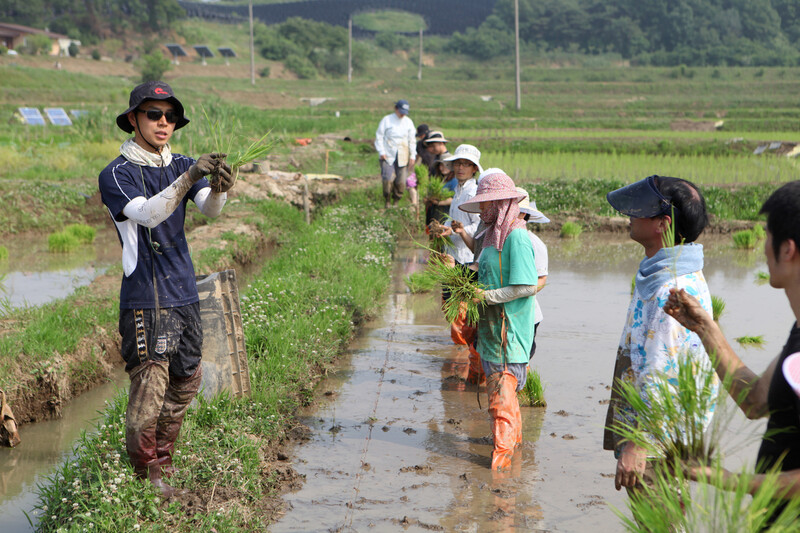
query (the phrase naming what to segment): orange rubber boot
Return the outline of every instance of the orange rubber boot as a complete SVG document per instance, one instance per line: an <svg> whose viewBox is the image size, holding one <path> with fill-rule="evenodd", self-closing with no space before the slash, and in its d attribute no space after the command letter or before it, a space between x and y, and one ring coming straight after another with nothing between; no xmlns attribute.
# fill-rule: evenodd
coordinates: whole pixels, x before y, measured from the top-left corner
<svg viewBox="0 0 800 533"><path fill-rule="evenodd" d="M473 345L469 345L469 369L466 382L471 384L478 385L484 384L486 381L486 377L483 370L479 354Z"/></svg>
<svg viewBox="0 0 800 533"><path fill-rule="evenodd" d="M459 315L455 321L451 325L451 338L454 343L458 345L471 345L475 339L477 332L477 327L467 324L466 319L466 305L463 301L460 305L460 310Z"/></svg>
<svg viewBox="0 0 800 533"><path fill-rule="evenodd" d="M489 398L489 412L492 418L492 431L494 439L494 448L491 467L493 471L504 470L510 466L515 447L521 440L521 415L516 394L517 379L509 372L505 371L501 373L495 373L487 377L487 391Z"/></svg>

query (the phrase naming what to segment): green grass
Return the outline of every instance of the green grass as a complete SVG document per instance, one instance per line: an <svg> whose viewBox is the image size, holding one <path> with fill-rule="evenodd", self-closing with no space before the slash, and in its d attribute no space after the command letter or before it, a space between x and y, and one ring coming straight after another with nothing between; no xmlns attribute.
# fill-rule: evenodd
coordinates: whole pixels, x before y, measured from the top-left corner
<svg viewBox="0 0 800 533"><path fill-rule="evenodd" d="M578 222L566 221L562 226L560 234L562 238L570 238L574 239L578 237L583 231L581 226Z"/></svg>
<svg viewBox="0 0 800 533"><path fill-rule="evenodd" d="M399 32L404 33L417 32L421 29L426 29L427 25L423 17L413 13L397 10L381 10L375 11L358 13L353 16L353 25L368 30L378 32Z"/></svg>
<svg viewBox="0 0 800 533"><path fill-rule="evenodd" d="M93 227L83 224L70 224L64 230L64 232L77 238L81 244L90 244L94 242L97 230Z"/></svg>
<svg viewBox="0 0 800 533"><path fill-rule="evenodd" d="M2 245L0 245L0 261L8 260L9 256L9 251L7 247Z"/></svg>

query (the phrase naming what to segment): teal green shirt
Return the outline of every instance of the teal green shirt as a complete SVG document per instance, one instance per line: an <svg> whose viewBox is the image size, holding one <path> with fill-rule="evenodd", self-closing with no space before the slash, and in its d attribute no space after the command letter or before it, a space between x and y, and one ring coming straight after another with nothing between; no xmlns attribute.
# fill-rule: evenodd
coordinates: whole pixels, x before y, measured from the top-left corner
<svg viewBox="0 0 800 533"><path fill-rule="evenodd" d="M502 338L501 334L502 320L501 312L505 310L508 343L505 352L505 363L527 363L533 341L535 300L533 296L513 300L500 305L487 305L482 311L478 326L477 349L482 359L495 364L503 364L503 353L501 349ZM500 272L500 254L495 247L484 248L479 258L478 280L489 290L512 285L536 285L538 281L533 249L526 230L518 227L509 234L504 244L502 252L502 284Z"/></svg>

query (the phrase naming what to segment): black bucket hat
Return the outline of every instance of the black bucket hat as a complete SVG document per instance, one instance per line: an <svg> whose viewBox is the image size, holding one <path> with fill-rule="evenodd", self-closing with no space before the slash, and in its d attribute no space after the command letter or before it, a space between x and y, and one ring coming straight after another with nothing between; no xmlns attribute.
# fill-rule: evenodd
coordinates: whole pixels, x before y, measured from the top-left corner
<svg viewBox="0 0 800 533"><path fill-rule="evenodd" d="M614 209L625 215L635 218L650 218L670 213L672 208L671 202L661 194L656 185L659 176L653 175L621 188L607 193L607 200Z"/></svg>
<svg viewBox="0 0 800 533"><path fill-rule="evenodd" d="M174 126L176 131L190 122L188 118L185 117L184 108L180 101L174 96L174 92L168 84L160 81L150 81L139 85L131 91L129 102L129 108L117 116L116 122L119 128L128 133L132 133L134 130L127 117L128 113L136 109L144 102L148 100L162 100L167 101L173 105L175 111L180 117Z"/></svg>

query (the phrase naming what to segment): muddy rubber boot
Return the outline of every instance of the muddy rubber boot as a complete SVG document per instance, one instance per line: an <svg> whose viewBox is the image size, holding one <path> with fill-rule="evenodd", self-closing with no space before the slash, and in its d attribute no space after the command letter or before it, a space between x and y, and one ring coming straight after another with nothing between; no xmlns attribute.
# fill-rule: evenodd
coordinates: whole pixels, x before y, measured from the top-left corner
<svg viewBox="0 0 800 533"><path fill-rule="evenodd" d="M487 377L487 391L489 398L489 412L492 418L492 431L494 439L494 449L492 455L492 471L505 470L511 466L511 458L518 443L517 439L521 437L521 415L516 394L517 379L509 372L493 373Z"/></svg>
<svg viewBox="0 0 800 533"><path fill-rule="evenodd" d="M473 345L469 345L469 368L466 380L467 383L476 385L486 384L486 377L484 373L478 352Z"/></svg>
<svg viewBox="0 0 800 533"><path fill-rule="evenodd" d="M186 491L179 491L167 483L162 478L162 467L158 464L153 464L147 466L147 479L160 491L162 498L168 499L178 494Z"/></svg>
<svg viewBox="0 0 800 533"><path fill-rule="evenodd" d="M202 367L198 366L193 375L187 378L178 378L170 375L170 382L164 395L164 399L156 426L155 437L156 445L155 449L158 461L163 468L165 477L170 478L175 472L172 459L175 443L179 435L186 411L199 390L202 379Z"/></svg>

